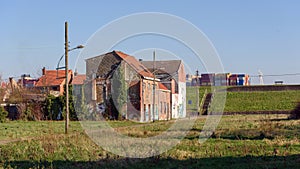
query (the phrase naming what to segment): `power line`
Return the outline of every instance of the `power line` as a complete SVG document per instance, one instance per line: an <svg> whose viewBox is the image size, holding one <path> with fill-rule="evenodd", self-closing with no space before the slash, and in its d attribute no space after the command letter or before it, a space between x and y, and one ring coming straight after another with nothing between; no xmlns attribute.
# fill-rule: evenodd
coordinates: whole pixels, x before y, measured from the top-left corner
<svg viewBox="0 0 300 169"><path fill-rule="evenodd" d="M291 73L289 74L273 74L261 75L264 77L269 77L284 76L299 76L300 74L300 73ZM251 77L260 77L260 75L248 75Z"/></svg>

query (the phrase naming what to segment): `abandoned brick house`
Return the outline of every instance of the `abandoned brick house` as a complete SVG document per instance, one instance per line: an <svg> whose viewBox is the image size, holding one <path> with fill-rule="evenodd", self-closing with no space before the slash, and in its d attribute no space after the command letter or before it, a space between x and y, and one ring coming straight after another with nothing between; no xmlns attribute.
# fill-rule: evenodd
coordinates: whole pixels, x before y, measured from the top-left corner
<svg viewBox="0 0 300 169"><path fill-rule="evenodd" d="M133 57L119 51L113 51L108 53L87 59L86 60L86 72L87 82L91 84L91 93L87 95L91 98L88 101L94 102L98 105L105 105L105 109L110 113L114 112L113 105L115 101L114 96L120 93L114 93L114 88L113 79L120 68L124 74L122 81L125 81L127 85L125 90L127 100L124 109L118 110L124 118L143 122L148 122L154 120L168 120L172 118L171 109L171 92L165 85L160 82L160 79L155 78L154 74L150 71L142 64Z"/></svg>
<svg viewBox="0 0 300 169"><path fill-rule="evenodd" d="M150 71L155 73L155 77L159 79L160 79L161 83L168 88L171 92L171 103L172 107L171 110L172 118L181 118L186 117L186 82L184 66L183 62L180 60L162 60L158 61L141 61L142 64L147 67Z"/></svg>

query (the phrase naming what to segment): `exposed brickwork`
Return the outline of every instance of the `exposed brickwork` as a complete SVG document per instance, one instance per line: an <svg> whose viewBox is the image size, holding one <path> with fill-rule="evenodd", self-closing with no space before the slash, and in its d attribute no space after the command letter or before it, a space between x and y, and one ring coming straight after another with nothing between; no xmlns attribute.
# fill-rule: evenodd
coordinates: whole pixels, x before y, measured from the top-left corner
<svg viewBox="0 0 300 169"><path fill-rule="evenodd" d="M91 95L96 97L92 99L98 104L108 104L108 111L116 111L113 107L113 101L111 98L113 88L112 87L111 80L114 76L114 72L118 69L124 70L125 79L123 79L127 85L127 95L128 100L125 108L126 114L126 119L132 119L144 122L155 120L166 120L171 118L171 91L163 84L153 79L154 75L143 65L133 57L118 51L114 51L92 58L86 60L87 68L87 82L91 88L95 88ZM153 91L153 85L155 82L155 94Z"/></svg>

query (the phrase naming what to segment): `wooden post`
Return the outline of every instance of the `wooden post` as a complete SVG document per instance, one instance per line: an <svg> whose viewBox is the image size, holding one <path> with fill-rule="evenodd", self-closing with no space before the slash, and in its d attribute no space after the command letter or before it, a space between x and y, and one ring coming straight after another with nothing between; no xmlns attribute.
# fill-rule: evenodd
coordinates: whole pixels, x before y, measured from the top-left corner
<svg viewBox="0 0 300 169"><path fill-rule="evenodd" d="M66 85L65 89L66 105L66 109L65 126L65 134L68 134L69 122L69 94L68 73L68 50L69 52L68 46L69 48L68 39L68 24L69 23L65 22L65 85Z"/></svg>

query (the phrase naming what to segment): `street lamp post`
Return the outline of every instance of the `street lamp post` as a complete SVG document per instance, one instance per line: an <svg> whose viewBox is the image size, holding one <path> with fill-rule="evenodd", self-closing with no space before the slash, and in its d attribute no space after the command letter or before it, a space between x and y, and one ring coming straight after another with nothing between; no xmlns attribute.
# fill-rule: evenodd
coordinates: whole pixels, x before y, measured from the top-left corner
<svg viewBox="0 0 300 169"><path fill-rule="evenodd" d="M66 109L65 126L65 134L69 133L68 132L69 124L69 88L68 84L69 86L68 79L68 51L69 53L68 45L69 47L68 40L68 22L65 22L65 85L66 85L65 89L66 105Z"/></svg>
<svg viewBox="0 0 300 169"><path fill-rule="evenodd" d="M60 69L65 69L65 82L66 88L65 86L66 108L65 126L65 134L69 133L68 132L69 124L69 88L68 83L69 79L68 74L68 52L77 49L84 48L84 46L83 45L79 45L74 48L69 49L68 34L68 24L69 23L65 22L65 51L64 53L61 57L57 65L57 72ZM60 62L63 58L65 55L65 67L59 67Z"/></svg>

